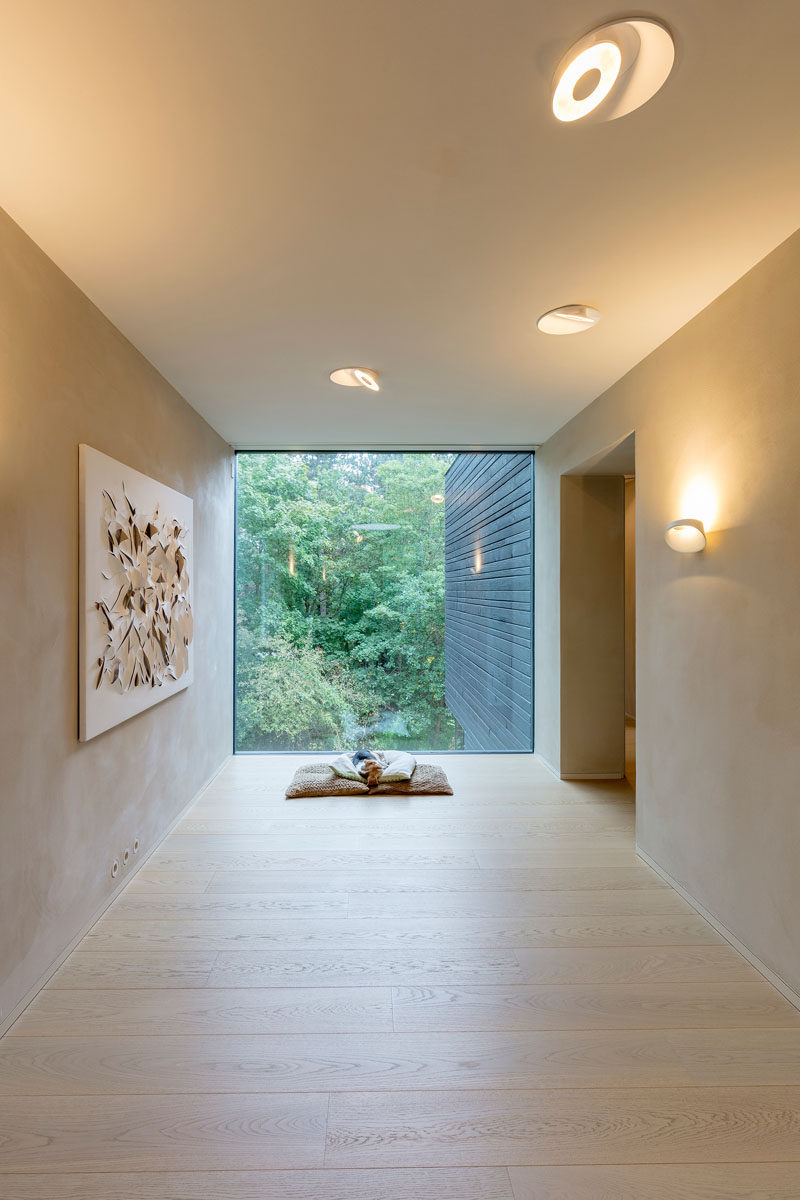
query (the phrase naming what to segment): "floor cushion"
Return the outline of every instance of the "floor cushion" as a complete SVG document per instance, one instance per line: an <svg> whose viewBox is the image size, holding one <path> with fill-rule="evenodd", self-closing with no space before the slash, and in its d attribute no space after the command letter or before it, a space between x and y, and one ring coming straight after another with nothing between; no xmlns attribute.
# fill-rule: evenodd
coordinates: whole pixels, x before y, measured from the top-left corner
<svg viewBox="0 0 800 1200"><path fill-rule="evenodd" d="M287 798L313 797L339 795L346 796L366 795L370 792L366 783L342 777L336 774L327 763L314 763L299 766L285 792Z"/></svg>
<svg viewBox="0 0 800 1200"><path fill-rule="evenodd" d="M370 791L366 783L338 776L327 763L313 763L298 767L285 793L288 799L343 795L347 796L387 794L409 795L418 794L437 794L452 795L453 791L443 770L437 766L418 763L410 780L404 781L386 781Z"/></svg>

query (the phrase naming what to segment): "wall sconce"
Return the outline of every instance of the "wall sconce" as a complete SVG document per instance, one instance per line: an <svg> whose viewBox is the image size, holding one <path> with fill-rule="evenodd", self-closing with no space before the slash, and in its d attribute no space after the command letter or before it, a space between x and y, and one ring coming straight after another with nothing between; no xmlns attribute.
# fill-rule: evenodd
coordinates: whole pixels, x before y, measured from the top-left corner
<svg viewBox="0 0 800 1200"><path fill-rule="evenodd" d="M692 518L683 518L670 522L665 528L665 541L670 548L680 553L695 553L703 550L706 546L707 540L704 526L702 521Z"/></svg>

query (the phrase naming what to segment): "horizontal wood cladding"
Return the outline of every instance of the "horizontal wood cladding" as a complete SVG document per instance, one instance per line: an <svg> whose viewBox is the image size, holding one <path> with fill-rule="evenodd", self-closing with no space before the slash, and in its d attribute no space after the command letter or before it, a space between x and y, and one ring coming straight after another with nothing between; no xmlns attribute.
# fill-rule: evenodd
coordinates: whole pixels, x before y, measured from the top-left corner
<svg viewBox="0 0 800 1200"><path fill-rule="evenodd" d="M472 751L530 751L532 747L533 635L533 455L525 453L460 453L447 471L445 483L446 647L446 702L465 731L464 749Z"/></svg>

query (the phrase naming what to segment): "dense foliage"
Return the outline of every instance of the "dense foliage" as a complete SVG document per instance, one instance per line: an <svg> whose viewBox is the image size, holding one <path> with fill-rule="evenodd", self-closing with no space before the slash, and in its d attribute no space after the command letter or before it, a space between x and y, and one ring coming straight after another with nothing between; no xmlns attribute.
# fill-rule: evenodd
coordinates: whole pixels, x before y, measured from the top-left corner
<svg viewBox="0 0 800 1200"><path fill-rule="evenodd" d="M390 454L368 453L311 454L257 453L238 455L236 746L240 749L331 749L367 744L374 748L406 746L421 750L461 748L462 734L444 701L444 505L430 498L444 493L444 475L452 456L420 453Z"/></svg>

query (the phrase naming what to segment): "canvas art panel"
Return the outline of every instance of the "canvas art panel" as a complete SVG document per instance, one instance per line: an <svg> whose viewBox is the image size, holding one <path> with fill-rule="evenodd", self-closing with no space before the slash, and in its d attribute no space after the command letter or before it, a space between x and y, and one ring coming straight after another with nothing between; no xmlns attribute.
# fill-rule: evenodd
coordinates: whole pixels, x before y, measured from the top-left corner
<svg viewBox="0 0 800 1200"><path fill-rule="evenodd" d="M193 674L193 501L188 497L86 445L79 446L80 529L79 738L84 742L190 686Z"/></svg>

